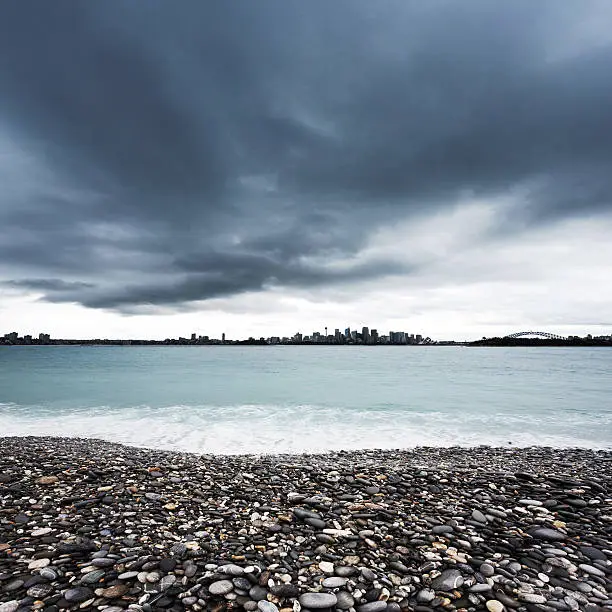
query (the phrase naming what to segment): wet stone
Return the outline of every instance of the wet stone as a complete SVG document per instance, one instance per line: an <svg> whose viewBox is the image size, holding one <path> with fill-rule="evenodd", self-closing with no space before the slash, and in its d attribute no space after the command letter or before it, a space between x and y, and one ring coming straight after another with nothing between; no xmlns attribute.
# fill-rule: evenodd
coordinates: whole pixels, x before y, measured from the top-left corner
<svg viewBox="0 0 612 612"><path fill-rule="evenodd" d="M64 594L64 598L67 602L71 603L80 603L85 601L89 599L93 596L93 592L91 589L84 587L76 587L67 590Z"/></svg>
<svg viewBox="0 0 612 612"><path fill-rule="evenodd" d="M336 595L337 598L336 607L342 610L347 610L355 605L355 601L352 595L345 591L339 591Z"/></svg>
<svg viewBox="0 0 612 612"><path fill-rule="evenodd" d="M464 580L461 572L455 569L447 569L442 572L441 575L436 578L432 581L432 588L438 591L451 591L463 585Z"/></svg>
<svg viewBox="0 0 612 612"><path fill-rule="evenodd" d="M337 588L342 587L346 585L348 579L346 578L335 576L331 576L333 577L328 577L323 580L322 586L326 588Z"/></svg>
<svg viewBox="0 0 612 612"><path fill-rule="evenodd" d="M299 599L299 603L305 608L316 609L329 608L335 606L337 602L337 598L336 594L311 592L302 594Z"/></svg>

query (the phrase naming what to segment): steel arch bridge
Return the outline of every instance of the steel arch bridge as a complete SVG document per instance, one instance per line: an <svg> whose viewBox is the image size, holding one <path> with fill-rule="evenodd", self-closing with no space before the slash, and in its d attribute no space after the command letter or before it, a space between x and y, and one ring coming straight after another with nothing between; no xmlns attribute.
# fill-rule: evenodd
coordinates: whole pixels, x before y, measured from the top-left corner
<svg viewBox="0 0 612 612"><path fill-rule="evenodd" d="M563 340L567 339L563 336L539 331L523 331L507 335L505 338L519 338L529 336L537 336L542 338L558 340Z"/></svg>

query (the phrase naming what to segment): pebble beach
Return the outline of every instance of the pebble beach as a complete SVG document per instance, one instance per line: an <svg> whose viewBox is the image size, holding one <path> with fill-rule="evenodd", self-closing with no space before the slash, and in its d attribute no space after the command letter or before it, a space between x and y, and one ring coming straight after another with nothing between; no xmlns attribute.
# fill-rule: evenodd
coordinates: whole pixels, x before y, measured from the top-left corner
<svg viewBox="0 0 612 612"><path fill-rule="evenodd" d="M317 455L218 456L186 454L124 446L96 440L34 437L0 439L0 612L86 610L146 612L191 610L271 612L383 612L457 610L501 612L505 611L612 610L612 452L583 449L521 448L418 448L410 450L337 452Z"/></svg>

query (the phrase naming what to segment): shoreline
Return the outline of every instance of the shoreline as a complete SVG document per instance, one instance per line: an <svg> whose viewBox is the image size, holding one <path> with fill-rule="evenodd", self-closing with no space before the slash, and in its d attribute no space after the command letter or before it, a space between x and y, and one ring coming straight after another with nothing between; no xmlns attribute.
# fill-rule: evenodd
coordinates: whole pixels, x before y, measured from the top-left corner
<svg viewBox="0 0 612 612"><path fill-rule="evenodd" d="M0 437L0 612L37 609L47 612L69 609L145 612L168 610L232 610L300 612L332 609L362 612L385 612L445 610L612 610L612 451L539 447L419 447L403 450L368 450L288 455L203 455L130 446L93 439L37 437Z"/></svg>
<svg viewBox="0 0 612 612"><path fill-rule="evenodd" d="M194 458L222 459L257 459L262 458L283 460L329 458L334 455L344 459L350 456L371 456L374 461L388 461L387 455L401 455L405 458L418 454L433 455L450 453L465 454L489 450L497 454L527 453L548 451L558 453L589 453L609 455L612 463L612 444L608 447L578 446L522 445L508 444L503 446L485 443L476 445L468 445L436 446L428 445L391 448L383 447L367 447L355 449L340 449L301 451L293 453L282 452L262 453L253 452L237 453L202 452L165 448L157 448L153 446L128 443L97 437L91 437L27 434L29 435L13 434L6 436L0 435L0 451L3 444L13 440L17 442L42 441L54 444L75 442L81 445L106 446L108 450L128 451L133 450L167 455L190 456Z"/></svg>

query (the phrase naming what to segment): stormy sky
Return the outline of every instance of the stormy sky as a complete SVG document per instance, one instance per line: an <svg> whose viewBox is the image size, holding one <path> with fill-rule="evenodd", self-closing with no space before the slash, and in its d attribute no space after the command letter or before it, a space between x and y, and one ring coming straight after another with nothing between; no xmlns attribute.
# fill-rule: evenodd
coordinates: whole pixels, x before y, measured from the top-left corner
<svg viewBox="0 0 612 612"><path fill-rule="evenodd" d="M162 337L190 333L259 335L361 325L444 336L469 337L534 328L567 333L612 332L612 239L612 7L607 0L428 1L386 0L211 2L114 1L99 3L20 1L0 5L0 334L14 330L68 336Z"/></svg>

